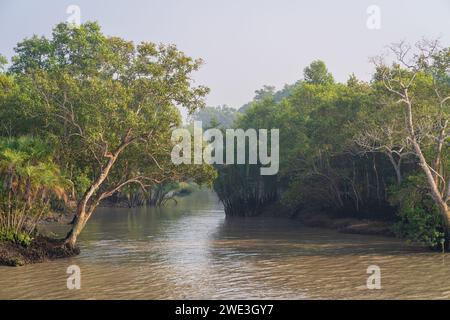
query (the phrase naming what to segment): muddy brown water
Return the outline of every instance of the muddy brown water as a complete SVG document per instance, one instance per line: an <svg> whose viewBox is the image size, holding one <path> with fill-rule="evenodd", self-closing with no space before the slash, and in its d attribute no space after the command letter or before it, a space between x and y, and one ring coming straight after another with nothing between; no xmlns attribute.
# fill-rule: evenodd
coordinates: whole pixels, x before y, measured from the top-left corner
<svg viewBox="0 0 450 320"><path fill-rule="evenodd" d="M296 220L265 218L240 218L226 219L221 205L213 193L205 191L181 199L177 205L159 209L145 208L135 209L101 208L95 214L80 238L81 254L77 257L15 268L0 266L0 299L269 299L446 299L450 298L450 255L424 251L394 239L371 236L341 234L331 230L302 227ZM71 265L79 265L81 272L81 289L68 290L66 269ZM367 268L372 265L378 265L381 271L381 290L369 290L366 284L368 276ZM52 231L63 234L65 226L55 226Z"/></svg>

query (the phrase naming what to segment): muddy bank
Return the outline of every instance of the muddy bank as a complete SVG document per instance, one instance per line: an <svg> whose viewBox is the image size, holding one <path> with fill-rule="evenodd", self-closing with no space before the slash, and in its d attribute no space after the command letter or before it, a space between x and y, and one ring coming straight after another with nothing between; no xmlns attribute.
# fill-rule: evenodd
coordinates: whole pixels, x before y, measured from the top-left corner
<svg viewBox="0 0 450 320"><path fill-rule="evenodd" d="M388 222L364 219L344 218L333 218L321 213L315 214L305 214L298 217L305 226L332 229L336 230L342 233L352 234L371 235L394 237L395 235L392 229L392 224Z"/></svg>
<svg viewBox="0 0 450 320"><path fill-rule="evenodd" d="M63 239L56 239L44 236L37 236L31 243L29 246L25 247L16 243L4 241L0 242L0 265L13 266L21 266L27 264L38 263L56 259L59 258L64 258L77 255L79 254L79 248L69 249L63 246Z"/></svg>
<svg viewBox="0 0 450 320"><path fill-rule="evenodd" d="M342 233L368 235L375 235L391 237L396 237L392 229L392 223L384 221L367 219L345 218L337 218L329 215L318 210L313 210L309 209L304 211L295 212L277 203L274 203L264 208L261 212L261 216L272 217L280 217L300 220L305 226L323 228L336 230Z"/></svg>

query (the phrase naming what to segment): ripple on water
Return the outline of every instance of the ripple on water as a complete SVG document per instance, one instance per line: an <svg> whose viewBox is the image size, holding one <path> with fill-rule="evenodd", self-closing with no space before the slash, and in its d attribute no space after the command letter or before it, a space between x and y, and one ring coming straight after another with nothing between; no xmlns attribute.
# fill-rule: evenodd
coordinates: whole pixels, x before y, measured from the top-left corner
<svg viewBox="0 0 450 320"><path fill-rule="evenodd" d="M446 299L450 297L450 256L419 250L394 239L354 235L344 235L333 231L301 227L297 221L265 218L225 219L222 208L213 193L202 192L181 200L178 206L159 209L134 209L100 208L89 223L80 240L82 253L77 257L17 268L0 267L0 299L109 299L113 298L134 299L301 299L309 298L324 299L397 299L401 298L418 299ZM67 290L66 285L66 268L73 263L79 265L82 273L82 290ZM382 290L368 290L366 286L367 268L371 265L377 265L381 268Z"/></svg>

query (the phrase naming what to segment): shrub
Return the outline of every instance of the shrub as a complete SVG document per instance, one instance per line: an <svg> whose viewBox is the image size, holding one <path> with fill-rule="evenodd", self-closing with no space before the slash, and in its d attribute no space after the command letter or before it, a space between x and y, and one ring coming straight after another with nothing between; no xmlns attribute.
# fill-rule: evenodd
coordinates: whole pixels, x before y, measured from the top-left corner
<svg viewBox="0 0 450 320"><path fill-rule="evenodd" d="M43 140L27 136L20 137L0 138L0 228L3 234L2 238L26 243L42 217L49 212L50 202L53 198L66 199L66 191L70 182L63 177L58 166L53 161L53 152L50 146ZM28 238L21 235L27 234Z"/></svg>
<svg viewBox="0 0 450 320"><path fill-rule="evenodd" d="M17 232L11 229L7 229L3 228L1 229L0 230L0 241L4 241L9 242L16 243L25 247L29 246L31 243L33 239L30 235L24 232Z"/></svg>
<svg viewBox="0 0 450 320"><path fill-rule="evenodd" d="M392 203L397 205L399 209L398 214L399 221L394 225L393 231L399 236L413 242L421 243L434 248L440 248L445 241L446 237L445 230L443 226L443 222L438 210L429 195L426 189L419 187L425 185L421 182L424 178L420 176L411 176L406 179L402 186L391 191L391 199Z"/></svg>

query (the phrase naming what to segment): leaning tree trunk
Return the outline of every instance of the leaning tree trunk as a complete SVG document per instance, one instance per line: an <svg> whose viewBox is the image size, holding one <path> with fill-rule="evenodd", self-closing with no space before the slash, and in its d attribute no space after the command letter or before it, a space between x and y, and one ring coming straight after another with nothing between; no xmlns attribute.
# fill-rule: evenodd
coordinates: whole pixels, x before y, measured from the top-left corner
<svg viewBox="0 0 450 320"><path fill-rule="evenodd" d="M70 248L74 248L76 244L78 237L92 214L99 203L99 199L92 201L94 196L108 176L112 167L117 159L119 154L122 149L119 148L119 152L114 153L110 158L107 164L100 175L89 188L85 193L78 203L76 211L75 216L72 222L72 228L66 236L64 244Z"/></svg>
<svg viewBox="0 0 450 320"><path fill-rule="evenodd" d="M75 248L78 237L86 224L89 216L85 209L84 209L78 205L77 207L77 211L74 219L72 223L72 227L68 234L67 235L65 241L65 245L70 248Z"/></svg>
<svg viewBox="0 0 450 320"><path fill-rule="evenodd" d="M407 99L407 122L409 133L415 153L419 159L420 165L422 169L426 176L427 181L430 189L430 193L432 198L437 206L442 217L447 233L450 234L450 209L447 204L446 200L439 190L439 187L435 178L435 172L432 172L428 163L416 138L412 118L412 111L411 102Z"/></svg>

